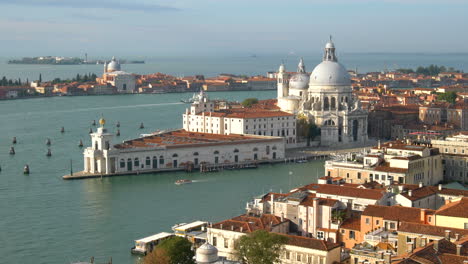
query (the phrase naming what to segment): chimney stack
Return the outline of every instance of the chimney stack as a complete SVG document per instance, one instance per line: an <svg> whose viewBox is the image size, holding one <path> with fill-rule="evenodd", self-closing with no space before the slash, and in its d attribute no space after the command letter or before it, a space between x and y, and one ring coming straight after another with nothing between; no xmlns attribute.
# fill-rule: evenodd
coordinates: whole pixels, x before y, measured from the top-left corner
<svg viewBox="0 0 468 264"><path fill-rule="evenodd" d="M438 190L441 191L442 189L442 184L439 184L438 186Z"/></svg>
<svg viewBox="0 0 468 264"><path fill-rule="evenodd" d="M457 233L455 235L455 241L459 241L460 235L461 234Z"/></svg>
<svg viewBox="0 0 468 264"><path fill-rule="evenodd" d="M284 213L281 213L281 222L284 222Z"/></svg>
<svg viewBox="0 0 468 264"><path fill-rule="evenodd" d="M420 220L424 225L426 222L426 209L420 209Z"/></svg>
<svg viewBox="0 0 468 264"><path fill-rule="evenodd" d="M274 195L272 192L271 197L271 214L275 215L274 214Z"/></svg>
<svg viewBox="0 0 468 264"><path fill-rule="evenodd" d="M411 198L412 194L412 190L409 190L408 193L408 194Z"/></svg>
<svg viewBox="0 0 468 264"><path fill-rule="evenodd" d="M456 247L456 255L461 256L461 254L462 244L457 244Z"/></svg>
<svg viewBox="0 0 468 264"><path fill-rule="evenodd" d="M445 230L445 236L446 240L450 241L450 237L451 231L449 230Z"/></svg>
<svg viewBox="0 0 468 264"><path fill-rule="evenodd" d="M423 183L421 182L419 182L419 188L422 188L423 187Z"/></svg>
<svg viewBox="0 0 468 264"><path fill-rule="evenodd" d="M243 232L243 227L241 225L240 229L240 232Z"/></svg>
<svg viewBox="0 0 468 264"><path fill-rule="evenodd" d="M234 231L234 227L235 226L231 225L231 231Z"/></svg>
<svg viewBox="0 0 468 264"><path fill-rule="evenodd" d="M392 254L389 252L385 252L384 255L384 263L387 264L391 264L392 260Z"/></svg>

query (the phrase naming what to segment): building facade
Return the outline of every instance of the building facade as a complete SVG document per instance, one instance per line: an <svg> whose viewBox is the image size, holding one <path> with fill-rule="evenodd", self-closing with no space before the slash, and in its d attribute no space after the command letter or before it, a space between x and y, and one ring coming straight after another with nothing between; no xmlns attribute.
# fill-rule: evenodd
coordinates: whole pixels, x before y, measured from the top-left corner
<svg viewBox="0 0 468 264"><path fill-rule="evenodd" d="M314 123L321 128L321 145L327 145L346 144L350 143L361 144L367 141L367 124L368 112L362 109L360 102L352 93L351 79L344 66L339 63L336 55L334 43L330 40L325 47L325 51L323 62L316 66L310 75L306 73L305 66L302 58L299 64L297 73L291 75L287 73L283 63L279 68L277 76L278 96L277 94L278 104L283 111L307 116L310 122Z"/></svg>
<svg viewBox="0 0 468 264"><path fill-rule="evenodd" d="M438 148L442 156L443 160L443 165L444 169L443 173L446 180L451 181L458 181L462 183L468 183L468 135L465 133L461 133L453 136L446 137L445 139L435 140L431 140L431 143L434 148Z"/></svg>
<svg viewBox="0 0 468 264"><path fill-rule="evenodd" d="M106 62L104 65L104 72L101 78L97 78L97 82L103 84L109 84L115 87L118 93L132 93L136 91L136 81L135 76L129 73L122 71L121 68L120 62L113 57L109 63Z"/></svg>

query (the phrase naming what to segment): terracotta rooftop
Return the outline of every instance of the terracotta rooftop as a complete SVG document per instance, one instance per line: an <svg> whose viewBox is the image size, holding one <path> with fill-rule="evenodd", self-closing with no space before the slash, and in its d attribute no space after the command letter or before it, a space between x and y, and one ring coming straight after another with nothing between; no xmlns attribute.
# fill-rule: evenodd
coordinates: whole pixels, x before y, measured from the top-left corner
<svg viewBox="0 0 468 264"><path fill-rule="evenodd" d="M390 206L372 205L368 205L364 210L362 214L364 216L380 217L386 220L397 221L401 221L421 223L421 209L417 208L398 206ZM425 209L426 213L431 213L435 211L429 209Z"/></svg>
<svg viewBox="0 0 468 264"><path fill-rule="evenodd" d="M445 237L445 230L451 230L450 237L455 238L458 233L461 239L468 236L468 229L459 229L450 227L436 226L424 224L417 223L413 223L402 221L398 230L400 232L404 232L408 233L428 235L432 236L441 237Z"/></svg>
<svg viewBox="0 0 468 264"><path fill-rule="evenodd" d="M270 137L250 135L241 135L233 134L227 135L193 132L189 132L182 129L163 133L125 141L120 144L114 145L114 148L120 149L143 148L153 148L160 147L173 148L203 145L203 146L216 145L233 145L251 143L270 141L276 141L281 139Z"/></svg>
<svg viewBox="0 0 468 264"><path fill-rule="evenodd" d="M323 251L329 251L336 248L340 247L340 245L336 243L333 243L318 239L299 236L289 235L279 234L286 236L288 239L287 244L290 245L299 247L315 249Z"/></svg>
<svg viewBox="0 0 468 264"><path fill-rule="evenodd" d="M361 221L360 217L353 217L347 219L341 224L340 228L353 230L358 231L362 230L361 229Z"/></svg>
<svg viewBox="0 0 468 264"><path fill-rule="evenodd" d="M445 239L441 239L441 240L427 244L425 247L418 248L414 250L414 252L405 254L401 256L403 260L391 263L406 264L463 264L468 261L467 250L466 246L463 247L459 255L457 255L456 243L452 243ZM435 243L437 243L437 251L435 248Z"/></svg>
<svg viewBox="0 0 468 264"><path fill-rule="evenodd" d="M261 230L272 231L272 228L277 225L289 221L288 219L281 220L281 218L270 214L263 214L259 217L243 215L238 216L231 219L225 220L212 225L212 228L233 231L238 232L249 233L253 232L257 230Z"/></svg>
<svg viewBox="0 0 468 264"><path fill-rule="evenodd" d="M381 190L368 189L364 189L352 187L329 184L324 184L320 185L311 186L310 190L317 193L334 195L351 197L369 199L376 200L380 200L384 196L384 192Z"/></svg>
<svg viewBox="0 0 468 264"><path fill-rule="evenodd" d="M468 197L463 197L458 201L449 203L441 207L436 211L436 215L448 216L452 217L467 218L468 220Z"/></svg>

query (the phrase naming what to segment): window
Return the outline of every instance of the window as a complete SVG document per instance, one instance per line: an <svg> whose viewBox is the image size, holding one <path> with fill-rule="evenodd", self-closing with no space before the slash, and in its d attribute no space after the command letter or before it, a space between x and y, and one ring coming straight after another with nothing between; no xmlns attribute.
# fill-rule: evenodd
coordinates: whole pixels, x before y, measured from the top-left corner
<svg viewBox="0 0 468 264"><path fill-rule="evenodd" d="M287 251L285 253L285 259L289 260L290 258L290 253L291 252Z"/></svg>
<svg viewBox="0 0 468 264"><path fill-rule="evenodd" d="M355 239L355 231L352 231L352 229L349 233L349 238L351 239Z"/></svg>
<svg viewBox="0 0 468 264"><path fill-rule="evenodd" d="M376 220L376 225L379 225L380 223L380 221L378 220Z"/></svg>
<svg viewBox="0 0 468 264"><path fill-rule="evenodd" d="M302 254L298 254L296 255L296 259L299 263L300 262L302 258Z"/></svg>
<svg viewBox="0 0 468 264"><path fill-rule="evenodd" d="M213 246L217 246L217 237L213 236L213 241L212 242Z"/></svg>
<svg viewBox="0 0 468 264"><path fill-rule="evenodd" d="M317 231L317 239L323 239L324 237L324 232L323 231L319 231L318 233Z"/></svg>
<svg viewBox="0 0 468 264"><path fill-rule="evenodd" d="M120 168L125 168L125 161L126 160L122 159L120 161Z"/></svg>
<svg viewBox="0 0 468 264"><path fill-rule="evenodd" d="M164 157L161 155L159 158L159 162L160 166L164 166Z"/></svg>
<svg viewBox="0 0 468 264"><path fill-rule="evenodd" d="M464 223L464 229L468 229L468 223Z"/></svg>
<svg viewBox="0 0 468 264"><path fill-rule="evenodd" d="M146 157L146 162L144 163L148 166L152 165L151 164L151 158L150 157Z"/></svg>
<svg viewBox="0 0 468 264"><path fill-rule="evenodd" d="M134 166L137 167L138 167L140 163L139 164L139 160L140 159L136 158L134 160Z"/></svg>
<svg viewBox="0 0 468 264"><path fill-rule="evenodd" d="M360 179L361 179L361 173L359 171L357 174L357 178Z"/></svg>
<svg viewBox="0 0 468 264"><path fill-rule="evenodd" d="M365 221L365 222L368 226L370 223L370 218L366 218Z"/></svg>
<svg viewBox="0 0 468 264"><path fill-rule="evenodd" d="M224 248L228 248L229 246L229 242L227 238L224 238Z"/></svg>

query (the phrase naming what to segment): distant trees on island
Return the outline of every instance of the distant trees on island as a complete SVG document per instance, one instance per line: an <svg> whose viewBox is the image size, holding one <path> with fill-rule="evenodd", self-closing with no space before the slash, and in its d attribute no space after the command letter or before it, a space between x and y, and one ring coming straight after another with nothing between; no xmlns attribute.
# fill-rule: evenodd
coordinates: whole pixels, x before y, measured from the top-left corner
<svg viewBox="0 0 468 264"><path fill-rule="evenodd" d="M83 75L77 74L75 78L69 79L64 79L56 78L51 81L53 83L51 84L63 83L80 82L78 83L85 82L95 81L97 77L97 75L93 73Z"/></svg>
<svg viewBox="0 0 468 264"><path fill-rule="evenodd" d="M396 70L396 71L407 74L412 73L422 74L424 75L431 76L435 76L443 72L457 72L459 73L460 71L455 69L451 67L440 66L432 64L426 67L422 66L417 67L416 70L409 68L401 68Z"/></svg>
<svg viewBox="0 0 468 264"><path fill-rule="evenodd" d="M60 58L49 56L45 56L47 57L27 57L17 60L10 60L9 59L8 64L50 64L69 65L74 65L83 63L83 60L79 58Z"/></svg>
<svg viewBox="0 0 468 264"><path fill-rule="evenodd" d="M16 79L7 79L6 76L2 76L4 77L0 79L0 86L20 86L29 85L29 80L26 80L26 82L22 82L21 78Z"/></svg>

